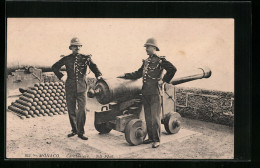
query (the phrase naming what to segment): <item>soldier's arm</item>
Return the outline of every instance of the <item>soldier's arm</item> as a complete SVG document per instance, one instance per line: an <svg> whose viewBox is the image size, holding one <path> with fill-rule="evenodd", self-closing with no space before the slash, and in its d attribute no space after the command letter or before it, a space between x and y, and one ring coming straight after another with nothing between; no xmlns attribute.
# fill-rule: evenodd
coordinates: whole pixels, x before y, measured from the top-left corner
<svg viewBox="0 0 260 168"><path fill-rule="evenodd" d="M61 79L64 75L60 72L61 67L64 65L65 65L65 57L63 57L63 58L59 60L59 61L54 64L53 63L52 70L56 76L57 76L60 81Z"/></svg>
<svg viewBox="0 0 260 168"><path fill-rule="evenodd" d="M88 60L88 65L90 69L95 75L96 79L97 78L100 76L102 76L102 74L95 63L93 61L89 55Z"/></svg>
<svg viewBox="0 0 260 168"><path fill-rule="evenodd" d="M161 58L161 67L166 70L166 73L163 77L162 81L168 83L169 83L175 74L177 70L175 66L164 58Z"/></svg>
<svg viewBox="0 0 260 168"><path fill-rule="evenodd" d="M144 66L144 62L141 67L136 71L131 73L125 73L124 76L125 79L138 79L142 77L143 70Z"/></svg>

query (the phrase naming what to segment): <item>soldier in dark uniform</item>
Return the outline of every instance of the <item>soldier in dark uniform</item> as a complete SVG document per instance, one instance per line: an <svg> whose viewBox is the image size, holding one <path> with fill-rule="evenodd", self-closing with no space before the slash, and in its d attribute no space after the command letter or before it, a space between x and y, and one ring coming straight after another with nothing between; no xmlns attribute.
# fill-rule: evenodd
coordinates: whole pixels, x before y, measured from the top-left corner
<svg viewBox="0 0 260 168"><path fill-rule="evenodd" d="M87 88L86 75L87 65L91 70L97 79L100 79L102 75L97 66L92 60L90 55L79 54L79 51L82 46L78 38L74 37L71 41L71 43L68 49L72 50L72 54L64 57L57 62L52 66L52 70L59 79L65 81L64 76L60 71L60 68L65 64L67 75L67 79L65 83L66 98L69 116L70 123L72 128L72 133L68 134L68 137L71 137L77 134L80 139L87 140L88 138L82 135L86 132L84 132L84 128L86 117L85 109L86 103L86 92ZM78 111L76 115L76 111L75 113L76 107L76 103Z"/></svg>
<svg viewBox="0 0 260 168"><path fill-rule="evenodd" d="M151 147L155 148L159 147L160 143L161 125L160 112L161 114L160 92L160 88L165 82L168 83L170 82L177 70L173 64L166 60L164 56L159 56L154 52L159 51L155 38L149 38L143 47L146 47L146 51L149 56L147 59L143 60L142 66L136 71L132 73L126 73L123 75L117 77L121 78L130 79L134 79L143 78L142 95L142 100L144 108L145 118L147 129L148 135L148 139L143 142L146 144L153 143ZM161 76L163 71L164 68L167 71L161 81Z"/></svg>

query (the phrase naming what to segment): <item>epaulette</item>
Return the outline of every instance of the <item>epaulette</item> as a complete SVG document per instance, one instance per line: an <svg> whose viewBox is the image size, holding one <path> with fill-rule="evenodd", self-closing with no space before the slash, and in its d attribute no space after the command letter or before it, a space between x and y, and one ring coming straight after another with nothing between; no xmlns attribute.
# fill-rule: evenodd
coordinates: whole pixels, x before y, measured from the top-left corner
<svg viewBox="0 0 260 168"><path fill-rule="evenodd" d="M165 56L159 56L160 59L165 59Z"/></svg>
<svg viewBox="0 0 260 168"><path fill-rule="evenodd" d="M85 55L87 54L81 54L82 56L87 57L92 57L92 55L90 54Z"/></svg>
<svg viewBox="0 0 260 168"><path fill-rule="evenodd" d="M161 63L162 63L162 59L165 59L165 56L159 56L160 61L158 62Z"/></svg>

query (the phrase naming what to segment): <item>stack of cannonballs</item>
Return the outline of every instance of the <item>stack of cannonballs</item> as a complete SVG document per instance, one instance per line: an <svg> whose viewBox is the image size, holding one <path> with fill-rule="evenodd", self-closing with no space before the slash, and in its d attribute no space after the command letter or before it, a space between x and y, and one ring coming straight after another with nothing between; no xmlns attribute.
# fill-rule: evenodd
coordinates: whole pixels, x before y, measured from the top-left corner
<svg viewBox="0 0 260 168"><path fill-rule="evenodd" d="M31 87L19 97L19 99L14 102L13 101L9 107L8 105L8 109L11 110L17 114L21 119L33 117L38 116L38 117L45 116L49 116L65 114L67 113L67 108L66 104L65 91L63 82L47 82L43 83L38 83L33 86L35 87Z"/></svg>

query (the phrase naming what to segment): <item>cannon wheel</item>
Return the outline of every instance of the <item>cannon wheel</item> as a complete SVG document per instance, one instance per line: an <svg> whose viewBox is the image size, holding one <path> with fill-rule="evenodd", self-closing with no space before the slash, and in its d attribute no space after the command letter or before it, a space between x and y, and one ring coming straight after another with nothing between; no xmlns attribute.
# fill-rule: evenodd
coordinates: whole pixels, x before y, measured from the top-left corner
<svg viewBox="0 0 260 168"><path fill-rule="evenodd" d="M180 114L176 112L172 113L168 113L165 117L164 122L165 131L166 129L167 133L172 134L178 133L180 129L181 124L179 119L181 118Z"/></svg>
<svg viewBox="0 0 260 168"><path fill-rule="evenodd" d="M147 133L146 128L146 123L139 119L131 119L133 120L129 121L125 128L125 138L127 142L131 145L137 145L142 144L144 139L145 139Z"/></svg>
<svg viewBox="0 0 260 168"><path fill-rule="evenodd" d="M106 123L98 124L95 123L94 126L95 124L95 129L102 134L104 134L109 133L112 129L106 126L108 125Z"/></svg>

